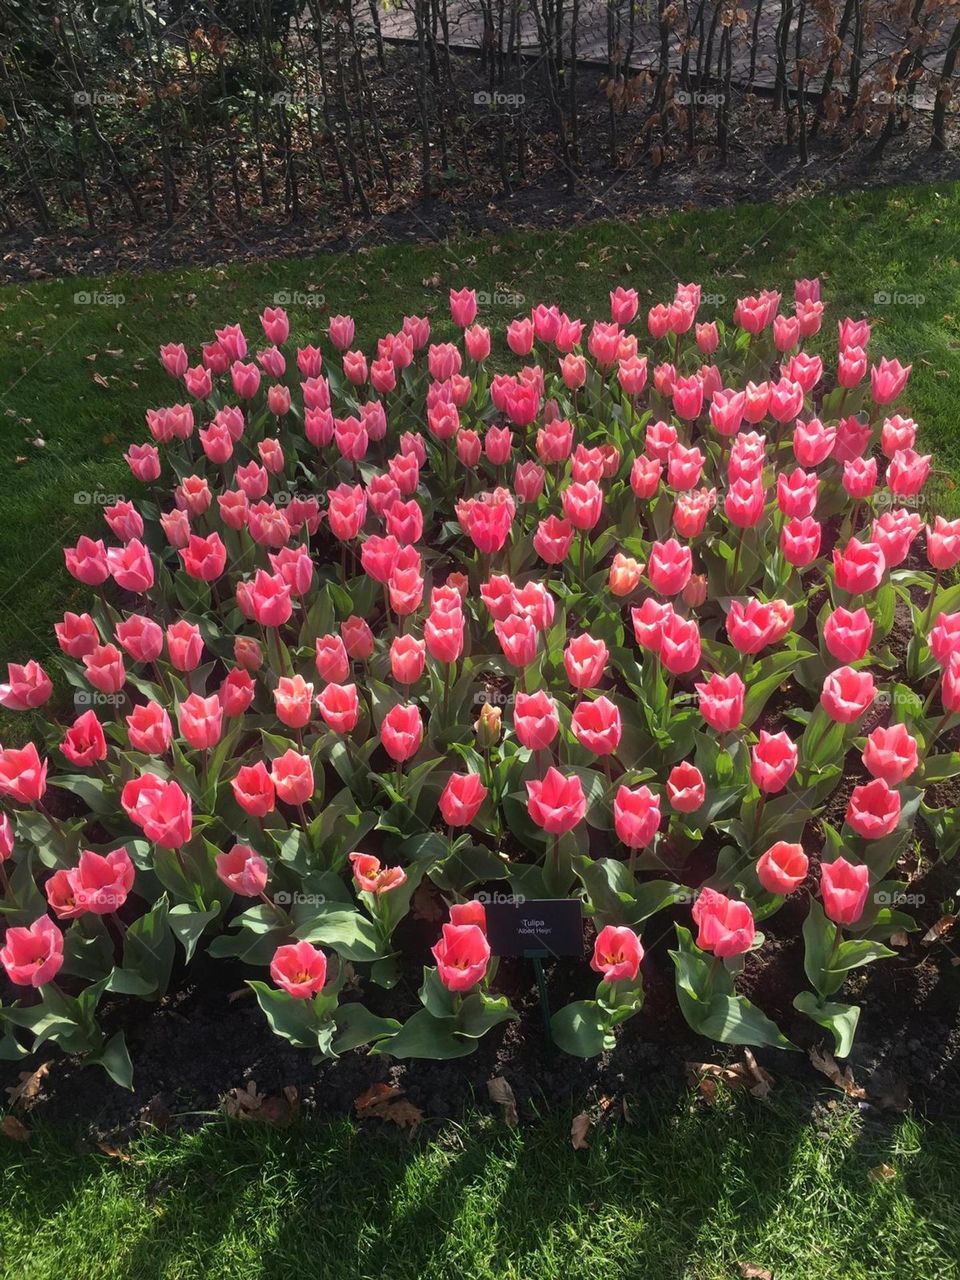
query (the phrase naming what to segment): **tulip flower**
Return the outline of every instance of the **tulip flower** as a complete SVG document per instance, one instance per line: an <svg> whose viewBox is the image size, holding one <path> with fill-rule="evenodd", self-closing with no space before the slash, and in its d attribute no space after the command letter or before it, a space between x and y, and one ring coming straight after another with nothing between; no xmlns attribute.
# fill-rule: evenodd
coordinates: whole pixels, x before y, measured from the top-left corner
<svg viewBox="0 0 960 1280"><path fill-rule="evenodd" d="M308 999L321 992L326 982L327 964L324 954L308 942L302 941L294 944L286 944L277 948L270 964L270 976L277 986L296 999Z"/></svg>
<svg viewBox="0 0 960 1280"><path fill-rule="evenodd" d="M697 947L715 954L719 958L729 958L747 951L752 947L756 931L753 916L746 903L734 900L710 888L704 888L699 894L692 910L693 918L698 927Z"/></svg>
<svg viewBox="0 0 960 1280"><path fill-rule="evenodd" d="M16 985L38 988L53 980L64 963L63 936L56 924L47 916L42 916L27 927L18 926L8 928L4 938L4 944L0 951L0 961L10 981Z"/></svg>
<svg viewBox="0 0 960 1280"><path fill-rule="evenodd" d="M671 808L680 813L692 813L702 807L706 797L706 784L701 772L691 762L683 762L673 767L667 779L666 792Z"/></svg>
<svg viewBox="0 0 960 1280"><path fill-rule="evenodd" d="M842 856L832 862L821 864L821 889L824 911L828 919L841 926L849 926L857 923L862 916L869 887L869 869L865 864L853 865Z"/></svg>
<svg viewBox="0 0 960 1280"><path fill-rule="evenodd" d="M855 787L849 799L846 814L846 822L858 835L868 840L882 839L897 828L901 811L901 800L898 792L890 787L883 778L877 777L870 782Z"/></svg>
<svg viewBox="0 0 960 1280"><path fill-rule="evenodd" d="M470 990L485 978L491 954L490 946L483 930L475 924L463 924L445 923L442 928L442 938L430 949L437 963L438 975L443 985L450 991L459 994Z"/></svg>
<svg viewBox="0 0 960 1280"><path fill-rule="evenodd" d="M221 882L240 896L252 898L262 896L270 873L265 859L248 845L238 842L233 845L229 851L217 854L215 858L216 873Z"/></svg>
<svg viewBox="0 0 960 1280"><path fill-rule="evenodd" d="M444 821L451 827L469 826L474 820L488 793L477 773L454 773L449 778L439 800L439 808Z"/></svg>
<svg viewBox="0 0 960 1280"><path fill-rule="evenodd" d="M886 728L881 726L873 730L867 737L862 755L864 766L873 777L881 779L890 787L897 787L914 773L919 763L917 740L911 735L904 724L895 724Z"/></svg>
<svg viewBox="0 0 960 1280"><path fill-rule="evenodd" d="M580 779L577 775L566 776L551 766L542 780L527 781L525 785L528 793L527 811L536 825L549 834L559 836L571 830L581 822L586 812L586 801Z"/></svg>
<svg viewBox="0 0 960 1280"><path fill-rule="evenodd" d="M801 886L808 872L809 861L800 844L778 841L764 852L758 860L756 866L757 876L763 888L772 894L787 896Z"/></svg>
<svg viewBox="0 0 960 1280"><path fill-rule="evenodd" d="M361 890L377 895L383 894L401 886L407 879L406 872L400 866L384 867L375 856L353 851L349 856L354 878Z"/></svg>
<svg viewBox="0 0 960 1280"><path fill-rule="evenodd" d="M605 925L597 935L590 964L592 969L602 974L604 983L612 983L620 981L635 981L645 952L637 934L630 928L623 926Z"/></svg>

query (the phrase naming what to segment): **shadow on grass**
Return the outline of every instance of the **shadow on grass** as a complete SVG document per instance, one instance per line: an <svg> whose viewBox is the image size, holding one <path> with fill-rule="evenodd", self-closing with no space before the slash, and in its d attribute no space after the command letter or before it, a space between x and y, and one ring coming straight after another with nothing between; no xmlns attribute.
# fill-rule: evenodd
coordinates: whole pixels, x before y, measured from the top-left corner
<svg viewBox="0 0 960 1280"><path fill-rule="evenodd" d="M960 1244L950 1188L960 1157L960 1130L952 1125L922 1126L913 1120L864 1124L850 1107L815 1108L791 1091L765 1105L742 1099L705 1110L684 1095L645 1095L631 1104L631 1124L617 1116L591 1133L588 1151L574 1151L569 1140L570 1115L524 1119L516 1133L476 1112L410 1139L386 1127L304 1123L283 1132L255 1125L213 1123L192 1134L149 1136L131 1147L127 1161L95 1154L63 1135L42 1132L0 1175L0 1244L9 1276L39 1277L253 1277L280 1280L303 1276L334 1280L517 1277L695 1277L700 1280L737 1275L741 1262L771 1270L779 1279L908 1277L912 1280L954 1275Z"/></svg>

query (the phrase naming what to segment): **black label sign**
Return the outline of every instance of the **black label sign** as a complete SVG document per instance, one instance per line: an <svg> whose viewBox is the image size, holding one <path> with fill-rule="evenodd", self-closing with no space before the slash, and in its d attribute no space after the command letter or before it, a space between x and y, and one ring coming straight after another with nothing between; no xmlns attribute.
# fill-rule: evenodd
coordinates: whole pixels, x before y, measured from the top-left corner
<svg viewBox="0 0 960 1280"><path fill-rule="evenodd" d="M580 956L583 952L582 905L580 899L553 899L535 900L518 898L493 901L485 904L487 933L492 953L498 956L515 957Z"/></svg>

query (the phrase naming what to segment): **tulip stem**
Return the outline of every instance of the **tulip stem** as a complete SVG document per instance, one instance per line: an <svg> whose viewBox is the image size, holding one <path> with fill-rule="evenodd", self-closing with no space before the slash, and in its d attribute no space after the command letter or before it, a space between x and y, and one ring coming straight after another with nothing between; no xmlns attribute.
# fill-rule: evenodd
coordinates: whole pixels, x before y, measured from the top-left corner
<svg viewBox="0 0 960 1280"><path fill-rule="evenodd" d="M954 713L946 710L926 743L923 751L919 758L918 765L922 765L926 760L935 745L937 740Z"/></svg>
<svg viewBox="0 0 960 1280"><path fill-rule="evenodd" d="M923 628L924 637L928 634L932 617L934 606L940 583L942 574L942 569L937 569L931 589L928 606L924 619Z"/></svg>
<svg viewBox="0 0 960 1280"><path fill-rule="evenodd" d="M735 591L737 583L739 570L743 547L744 537L744 531L741 527L739 531L739 537L737 542L733 566L731 581L731 591Z"/></svg>
<svg viewBox="0 0 960 1280"><path fill-rule="evenodd" d="M751 842L751 846L755 848L760 832L766 797L766 793L761 789L755 812L753 834Z"/></svg>
<svg viewBox="0 0 960 1280"><path fill-rule="evenodd" d="M943 674L941 670L938 675L925 700L922 710L922 714L926 716L942 684Z"/></svg>

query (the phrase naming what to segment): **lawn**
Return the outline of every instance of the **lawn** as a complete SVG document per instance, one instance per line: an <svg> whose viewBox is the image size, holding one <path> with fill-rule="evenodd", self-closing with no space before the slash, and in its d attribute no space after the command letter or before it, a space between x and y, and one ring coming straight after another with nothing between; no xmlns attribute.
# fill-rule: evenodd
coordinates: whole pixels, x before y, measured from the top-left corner
<svg viewBox="0 0 960 1280"><path fill-rule="evenodd" d="M960 1231L953 1205L960 1141L957 1130L913 1120L862 1119L845 1104L816 1113L788 1090L766 1105L748 1100L703 1110L684 1097L634 1100L629 1125L619 1119L591 1138L591 1150L574 1151L567 1137L570 1116L525 1120L517 1132L477 1113L409 1139L396 1132L357 1128L348 1119L330 1126L306 1123L287 1131L214 1122L189 1135L144 1137L118 1157L101 1154L80 1138L40 1132L28 1146L5 1145L0 1187L0 1251L10 1280L210 1277L425 1280L571 1280L634 1276L639 1280L719 1280L772 1273L776 1280L936 1280L958 1275Z"/></svg>
<svg viewBox="0 0 960 1280"><path fill-rule="evenodd" d="M940 468L960 470L960 442L955 409L960 372L960 313L953 315L960 288L960 186L912 187L720 210L684 212L634 223L596 223L570 230L420 246L392 246L348 255L126 277L36 283L0 288L1 466L7 478L0 499L0 659L43 658L54 645L49 623L86 595L64 573L60 546L99 524L103 495L137 493L121 454L131 439L145 439L144 410L171 401L174 389L156 359L159 342L179 338L196 350L217 325L240 318L251 336L259 332L256 315L284 293L296 340L315 338L328 312L349 311L357 318L357 343L368 349L406 313L431 314L437 332L450 327L445 293L450 285L469 284L492 296L480 318L498 329L535 302L577 299L582 315L607 315L609 288L626 281L639 288L644 306L671 295L677 280L699 280L706 298L702 315L729 318L735 297L766 285L788 289L796 276L822 274L832 316L842 308L875 320L874 351L914 361L907 401ZM952 494L942 492L944 510L953 515L960 506ZM99 302L74 302L77 295L101 297ZM835 354L835 332L823 336Z"/></svg>

